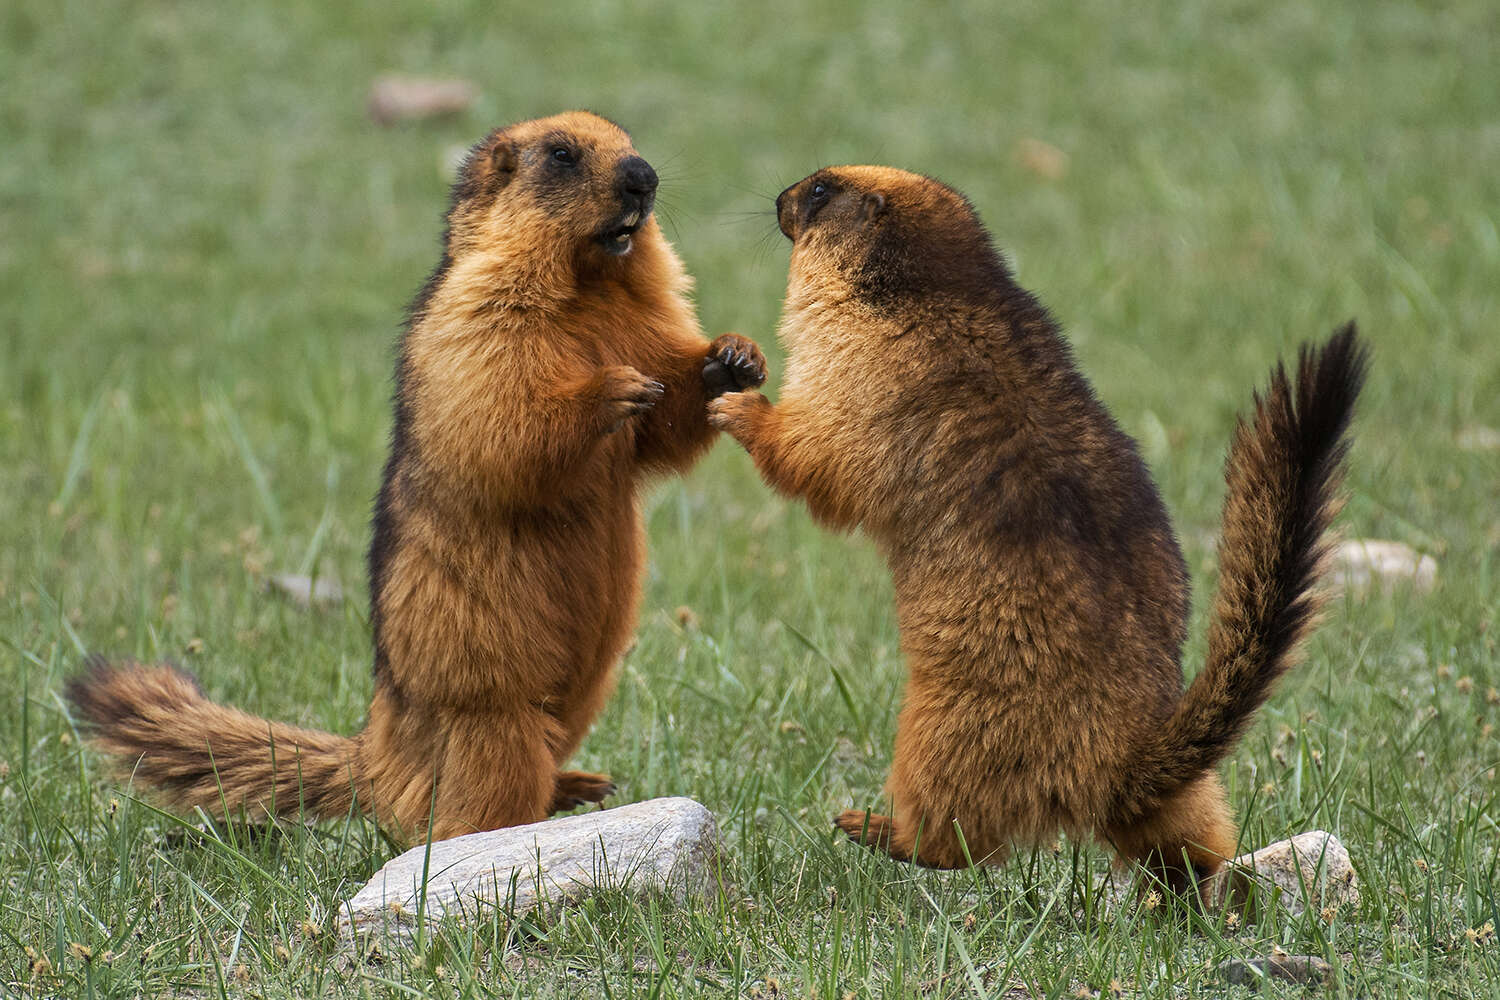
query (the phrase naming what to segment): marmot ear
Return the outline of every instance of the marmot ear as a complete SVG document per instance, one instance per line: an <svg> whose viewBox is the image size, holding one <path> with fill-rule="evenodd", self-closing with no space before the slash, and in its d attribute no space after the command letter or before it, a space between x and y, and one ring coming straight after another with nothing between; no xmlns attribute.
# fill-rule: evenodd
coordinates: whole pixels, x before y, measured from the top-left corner
<svg viewBox="0 0 1500 1000"><path fill-rule="evenodd" d="M513 141L501 135L490 151L490 162L496 182L495 186L496 190L504 188L513 179L518 163L518 156Z"/></svg>
<svg viewBox="0 0 1500 1000"><path fill-rule="evenodd" d="M884 195L878 192L869 192L863 196L860 206L860 221L867 223L873 221L885 210L886 202Z"/></svg>

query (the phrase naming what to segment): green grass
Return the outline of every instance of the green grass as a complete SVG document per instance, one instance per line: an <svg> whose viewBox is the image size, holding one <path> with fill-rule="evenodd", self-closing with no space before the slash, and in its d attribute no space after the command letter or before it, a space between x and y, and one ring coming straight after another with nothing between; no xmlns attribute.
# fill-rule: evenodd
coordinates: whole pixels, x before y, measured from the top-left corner
<svg viewBox="0 0 1500 1000"><path fill-rule="evenodd" d="M8 0L0 20L0 809L0 992L55 996L987 996L1017 984L1049 997L1120 984L1127 995L1223 995L1211 965L1279 946L1336 962L1343 996L1500 996L1500 947L1464 933L1500 921L1499 739L1500 527L1500 453L1460 449L1462 428L1500 425L1500 133L1493 63L1500 13L1493 3L1161 3L861 5L635 5L265 4ZM86 649L185 662L215 696L273 717L348 732L360 726L371 683L363 596L335 612L303 613L264 592L264 573L314 565L360 596L368 515L388 430L389 367L403 306L435 261L447 151L500 123L584 105L622 120L661 172L668 228L695 276L705 326L771 340L786 262L768 199L824 161L883 161L936 174L970 194L1020 273L1062 319L1102 397L1143 445L1175 515L1205 604L1229 426L1277 355L1355 315L1376 349L1357 429L1345 531L1411 543L1442 561L1438 592L1343 600L1224 770L1250 846L1316 827L1336 831L1353 852L1366 892L1355 912L1228 925L1153 911L1111 916L1091 899L1106 866L1100 851L1068 844L983 873L918 873L836 843L826 821L839 808L878 801L903 677L884 569L863 539L828 536L766 490L730 443L649 499L651 562L637 645L579 763L613 772L624 800L691 794L720 816L736 890L690 909L605 898L546 922L446 933L382 966L350 968L333 960L329 914L392 853L368 824L331 824L264 839L188 829L127 796L79 746L57 692ZM363 90L378 71L461 74L484 88L476 109L456 118L381 131L363 117ZM1014 155L1026 136L1056 144L1069 158L1061 179L1036 177ZM1202 655L1200 612L1188 662Z"/></svg>

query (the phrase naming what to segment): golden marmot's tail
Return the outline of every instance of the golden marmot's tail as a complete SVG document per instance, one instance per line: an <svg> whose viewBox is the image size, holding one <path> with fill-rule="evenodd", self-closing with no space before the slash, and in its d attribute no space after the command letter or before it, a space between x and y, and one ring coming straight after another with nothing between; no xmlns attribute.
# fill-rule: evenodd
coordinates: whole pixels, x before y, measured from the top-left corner
<svg viewBox="0 0 1500 1000"><path fill-rule="evenodd" d="M1253 418L1237 424L1226 465L1227 489L1219 550L1219 582L1209 630L1207 662L1158 736L1144 751L1115 802L1116 819L1129 821L1153 813L1176 791L1214 766L1232 750L1278 678L1294 664L1298 644L1312 628L1323 601L1316 585L1329 547L1323 535L1342 504L1339 495L1348 443L1345 436L1367 367L1367 353L1351 321L1319 348L1302 345L1294 385L1280 363L1273 371L1266 397L1256 396Z"/></svg>
<svg viewBox="0 0 1500 1000"><path fill-rule="evenodd" d="M69 680L65 694L94 747L117 758L129 780L154 788L165 804L184 810L201 807L212 815L329 818L349 813L360 773L356 741L333 734L276 723L208 701L192 676L170 666L112 665L97 656L89 661L87 671Z"/></svg>

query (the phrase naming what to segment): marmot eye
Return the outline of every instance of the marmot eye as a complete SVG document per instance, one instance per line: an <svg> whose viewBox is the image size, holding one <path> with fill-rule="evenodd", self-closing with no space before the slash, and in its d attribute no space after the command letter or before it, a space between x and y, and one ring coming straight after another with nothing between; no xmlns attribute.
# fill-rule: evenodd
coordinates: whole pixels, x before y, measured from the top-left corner
<svg viewBox="0 0 1500 1000"><path fill-rule="evenodd" d="M560 164L569 166L574 165L576 161L573 152L566 147L559 146L553 148L550 153L552 160Z"/></svg>
<svg viewBox="0 0 1500 1000"><path fill-rule="evenodd" d="M810 192L810 196L815 199L820 199L828 196L828 188L826 184L820 182L814 184Z"/></svg>

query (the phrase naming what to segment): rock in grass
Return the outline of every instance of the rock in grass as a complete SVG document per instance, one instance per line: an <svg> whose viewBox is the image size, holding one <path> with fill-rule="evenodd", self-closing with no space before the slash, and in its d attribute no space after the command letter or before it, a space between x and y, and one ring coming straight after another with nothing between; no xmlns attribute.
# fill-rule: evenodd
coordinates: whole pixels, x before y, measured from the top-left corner
<svg viewBox="0 0 1500 1000"><path fill-rule="evenodd" d="M1252 904L1264 906L1273 902L1292 915L1299 915L1310 907L1319 912L1357 903L1359 898L1358 880L1347 851L1336 836L1323 831L1310 831L1235 858L1218 877L1217 896L1220 904L1242 909Z"/></svg>
<svg viewBox="0 0 1500 1000"><path fill-rule="evenodd" d="M270 577L268 582L272 590L281 594L302 607L307 608L314 606L331 606L340 603L343 598L342 589L338 582L324 577L319 578L315 581L308 576L296 574L277 574Z"/></svg>
<svg viewBox="0 0 1500 1000"><path fill-rule="evenodd" d="M1456 442L1461 449L1468 451L1500 451L1500 429L1479 425L1469 425L1460 430L1456 437Z"/></svg>
<svg viewBox="0 0 1500 1000"><path fill-rule="evenodd" d="M342 905L338 924L343 937L409 941L420 911L428 924L449 916L463 923L489 918L498 907L515 917L572 903L601 891L623 891L640 896L663 892L680 901L718 891L720 839L713 813L691 799L675 796L495 831L472 834L432 844L429 858L426 846L417 846L387 863L362 890ZM428 875L424 905L420 903L424 865Z"/></svg>
<svg viewBox="0 0 1500 1000"><path fill-rule="evenodd" d="M1373 539L1350 539L1341 543L1335 552L1334 565L1337 576L1351 592L1364 592L1373 588L1387 591L1404 582L1420 592L1430 592L1436 585L1438 566L1436 560L1398 542Z"/></svg>
<svg viewBox="0 0 1500 1000"><path fill-rule="evenodd" d="M419 119L461 112L469 108L478 97L478 88L466 80L428 78L394 75L379 77L372 85L368 99L368 112L371 118L380 125L389 126L400 120Z"/></svg>
<svg viewBox="0 0 1500 1000"><path fill-rule="evenodd" d="M1016 160L1023 168L1036 176L1049 181L1058 181L1066 175L1069 164L1068 155L1058 147L1043 140L1024 136L1016 145Z"/></svg>
<svg viewBox="0 0 1500 1000"><path fill-rule="evenodd" d="M1218 975L1231 984L1254 986L1266 977L1302 984L1320 983L1327 979L1331 972L1330 964L1317 956L1287 955L1275 955L1247 960L1228 960L1218 965Z"/></svg>

